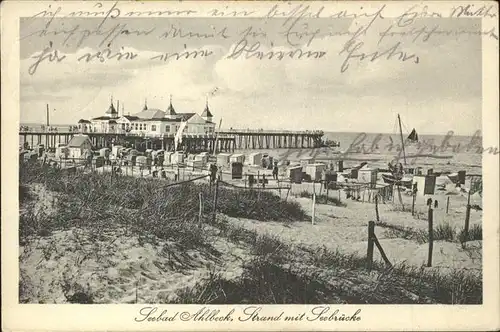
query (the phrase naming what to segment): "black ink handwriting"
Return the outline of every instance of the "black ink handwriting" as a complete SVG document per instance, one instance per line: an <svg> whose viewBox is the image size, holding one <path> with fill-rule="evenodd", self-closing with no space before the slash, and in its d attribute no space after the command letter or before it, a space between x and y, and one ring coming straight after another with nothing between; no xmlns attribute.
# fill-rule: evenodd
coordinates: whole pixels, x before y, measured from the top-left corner
<svg viewBox="0 0 500 332"><path fill-rule="evenodd" d="M245 59L255 58L261 60L265 59L269 59L282 60L286 58L289 59L297 59L299 60L313 58L311 59L316 59L324 57L328 52L315 50L313 51L309 50L305 51L300 48L295 49L290 51L260 51L261 43L257 41L250 45L246 39L241 39L230 51L230 53L227 57L227 59L236 59L243 55Z"/></svg>
<svg viewBox="0 0 500 332"><path fill-rule="evenodd" d="M435 12L430 12L428 6L419 7L421 5L414 5L412 7L396 18L397 24L400 27L410 26L414 23L416 19L427 18L440 18L443 16L439 13Z"/></svg>
<svg viewBox="0 0 500 332"><path fill-rule="evenodd" d="M50 42L49 46L44 49L41 53L32 57L32 58L36 59L35 63L34 63L28 68L28 72L31 76L35 74L37 70L39 65L46 60L50 62L54 62L55 61L58 63L62 61L66 58L66 55L59 55L58 50L53 50L52 47L52 42Z"/></svg>
<svg viewBox="0 0 500 332"><path fill-rule="evenodd" d="M104 62L108 60L115 59L120 62L123 59L128 60L132 60L136 58L139 54L132 52L120 52L122 51L114 52L108 48L107 48L102 51L93 52L89 52L78 58L77 61L79 62L83 60L88 63L94 60L94 59L98 59L100 62Z"/></svg>
<svg viewBox="0 0 500 332"><path fill-rule="evenodd" d="M253 26L249 26L240 33L240 36L245 39L250 38L267 38L267 33L264 31L260 29L259 31L255 31L255 29Z"/></svg>
<svg viewBox="0 0 500 332"><path fill-rule="evenodd" d="M271 9L265 17L272 18L278 16L287 17L282 26L286 29L282 34L286 37L286 39L289 45L294 46L298 46L302 43L295 42L294 38L300 39L308 37L307 47L311 44L313 39L319 34L320 30L318 29L311 31L303 31L308 30L309 24L301 25L302 31L293 30L298 27L300 21L306 18L320 18L321 14L324 10L324 6L320 7L314 14L310 10L310 6L308 5L301 4L295 7L291 10L287 12L279 11L279 7L276 3Z"/></svg>
<svg viewBox="0 0 500 332"><path fill-rule="evenodd" d="M185 15L188 16L192 14L196 14L198 12L194 10L168 10L160 11L162 10L158 10L156 11L133 11L127 12L122 15L125 17L129 17L160 16L181 16Z"/></svg>
<svg viewBox="0 0 500 332"><path fill-rule="evenodd" d="M413 37L412 42L416 42L420 38L421 41L425 42L429 41L431 37L439 35L453 36L458 37L464 35L481 35L488 36L497 40L498 40L498 34L495 33L495 28L492 28L486 31L484 31L479 28L475 30L453 29L443 29L437 24L431 27L425 26L418 27L420 28L414 27L402 28L396 25L391 25L384 31L379 34L380 36L378 43L379 44L387 37L407 37L405 36Z"/></svg>
<svg viewBox="0 0 500 332"><path fill-rule="evenodd" d="M493 11L495 10L493 5L488 6L484 5L476 8L474 4L469 4L465 6L460 5L453 8L451 12L450 17L456 17L454 18L465 17L478 17L489 18L487 17L493 18L498 15Z"/></svg>
<svg viewBox="0 0 500 332"><path fill-rule="evenodd" d="M187 46L185 44L184 46L185 51L179 52L169 53L165 53L155 56L154 56L149 59L154 60L167 61L171 59L179 60L182 59L197 58L198 56L203 58L204 57L212 56L214 54L212 50L208 49L187 50Z"/></svg>
<svg viewBox="0 0 500 332"><path fill-rule="evenodd" d="M184 30L180 27L171 25L169 30L160 35L160 38L173 38L190 39L194 38L201 39L207 39L221 37L224 39L231 37L227 35L228 31L227 26L221 29L217 29L214 27L212 27L212 32L196 32Z"/></svg>
<svg viewBox="0 0 500 332"><path fill-rule="evenodd" d="M238 11L234 10L234 11L224 11L216 9L212 9L208 11L209 15L217 17L239 17L243 16L244 17L249 16L255 13L255 11L248 11L244 10ZM226 10L228 9L228 6L226 6Z"/></svg>
<svg viewBox="0 0 500 332"><path fill-rule="evenodd" d="M343 73L349 68L351 59L358 59L359 62L366 60L373 62L378 59L384 59L388 60L395 59L399 60L403 62L411 60L418 65L419 61L419 57L416 54L403 52L400 48L402 42L397 42L392 46L382 51L377 50L371 53L360 52L364 44L364 43L355 39L356 36L353 36L344 46L344 48L338 53L341 55L347 53L346 57L343 62L341 66L341 73Z"/></svg>

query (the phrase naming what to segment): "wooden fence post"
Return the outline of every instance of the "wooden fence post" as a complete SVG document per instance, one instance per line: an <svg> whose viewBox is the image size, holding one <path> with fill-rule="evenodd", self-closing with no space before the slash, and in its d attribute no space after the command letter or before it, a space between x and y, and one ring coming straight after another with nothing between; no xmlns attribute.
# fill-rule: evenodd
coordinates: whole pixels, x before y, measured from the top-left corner
<svg viewBox="0 0 500 332"><path fill-rule="evenodd" d="M339 204L341 201L341 191L342 190L338 189L338 194Z"/></svg>
<svg viewBox="0 0 500 332"><path fill-rule="evenodd" d="M428 228L429 226L428 233L428 244L429 242L428 251L428 259L427 266L430 267L432 266L433 245L433 239L434 241L433 234L433 211L432 206L429 206L428 211Z"/></svg>
<svg viewBox="0 0 500 332"><path fill-rule="evenodd" d="M199 217L199 228L203 227L202 226L202 221L203 205L203 196L201 192L199 194Z"/></svg>
<svg viewBox="0 0 500 332"><path fill-rule="evenodd" d="M464 236L462 246L464 249L465 247L469 237L469 230L470 212L471 208L470 201L470 191L469 189L468 198L466 209L466 213L464 231Z"/></svg>
<svg viewBox="0 0 500 332"><path fill-rule="evenodd" d="M401 193L400 187L398 184L398 197L402 206L402 210L404 213L404 204L403 199Z"/></svg>
<svg viewBox="0 0 500 332"><path fill-rule="evenodd" d="M375 222L373 221L369 221L368 230L368 239L367 258L367 267L370 271L371 270L373 262L373 258L374 240L373 242L374 234Z"/></svg>
<svg viewBox="0 0 500 332"><path fill-rule="evenodd" d="M415 208L415 204L416 196L414 191L412 189L412 216L414 216Z"/></svg>
<svg viewBox="0 0 500 332"><path fill-rule="evenodd" d="M218 192L218 181L216 178L215 182L215 186L214 190L215 190L214 195L213 208L213 212L212 221L215 225L216 219L217 204Z"/></svg>
<svg viewBox="0 0 500 332"><path fill-rule="evenodd" d="M316 195L317 194L313 193L312 200L312 225L316 224L315 223L315 207Z"/></svg>
<svg viewBox="0 0 500 332"><path fill-rule="evenodd" d="M329 182L326 182L326 200L325 204L328 204L329 186Z"/></svg>
<svg viewBox="0 0 500 332"><path fill-rule="evenodd" d="M378 239L374 233L373 236L373 241L379 250L380 253L384 261L388 266L392 267L392 265L386 255Z"/></svg>
<svg viewBox="0 0 500 332"><path fill-rule="evenodd" d="M446 214L448 214L449 210L449 208L450 196L447 197Z"/></svg>
<svg viewBox="0 0 500 332"><path fill-rule="evenodd" d="M378 194L376 194L375 197L375 205L376 219L378 223L380 220L378 206Z"/></svg>

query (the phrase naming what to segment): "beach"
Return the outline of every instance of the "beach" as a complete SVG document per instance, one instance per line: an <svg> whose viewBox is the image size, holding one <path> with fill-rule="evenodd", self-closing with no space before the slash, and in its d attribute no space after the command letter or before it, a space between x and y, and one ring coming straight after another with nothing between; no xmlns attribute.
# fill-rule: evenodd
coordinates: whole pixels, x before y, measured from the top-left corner
<svg viewBox="0 0 500 332"><path fill-rule="evenodd" d="M20 252L21 300L30 303L61 303L84 301L74 294L91 294L92 303L175 303L187 301L186 294L197 293L200 287L217 276L228 283L238 283L247 278L249 263L268 259L278 254L276 269L291 269L300 275L306 266L323 275L322 280L329 285L350 283L347 292L359 295L351 300L337 294L329 300L341 303L377 303L383 295L376 292L367 299L357 293L376 282L365 268L369 221L375 221L375 233L391 265L402 270L416 271L445 279L461 272L465 278L482 278L482 237L471 239L464 246L459 242L466 216L467 194L454 189L438 191L433 195L416 198L413 216L411 212L412 197L403 192L400 200L396 194L393 200L377 202L378 220L374 200L364 195L358 201L347 198L345 190L332 190L328 192L331 202L326 199L327 192L315 183L292 184L283 177L279 182L271 179L270 171L254 166L243 169L247 173L269 174L267 187L281 188L268 190L266 194L274 195L277 201L296 205L303 213L295 221L287 222L277 219L248 218L240 215L249 209L255 209L252 215L266 214L265 201L261 201L259 190L254 191L257 201L244 208L245 196L227 196L228 204L236 204L237 209L222 205L217 212L215 223L211 222L210 205L214 198L206 197L203 209L203 224L200 231L205 238L202 245L194 244L187 249L173 233L165 240L154 233L145 237L129 231L128 226L96 227L88 228L80 223L65 222L65 227L38 235L22 246ZM46 212L47 218L60 220L62 195L40 184L29 184L29 190L32 200L21 207L21 216L31 209ZM409 286L403 286L391 301L422 303L435 303L457 301L413 289ZM435 233L432 267L428 267L428 207L425 202L430 198L439 205L433 208L433 226ZM245 181L232 179L229 171L223 172L219 190L247 193ZM130 216L148 213L148 203L128 212L120 205L101 205L126 219ZM152 178L147 171L141 175L135 171L134 178L147 187L161 185L163 180ZM171 204L186 204L188 215L198 216L198 194L185 201ZM470 213L469 228L480 228L482 224L482 211L473 209ZM336 263L318 263L317 259L339 252L344 259ZM184 170L180 180L184 181L208 172ZM470 205L482 206L481 197L476 193L470 197ZM110 173L104 171L90 176L103 177L104 184ZM115 220L109 213L95 208L91 215L104 214ZM382 264L381 252L375 249L374 260ZM152 215L151 222L161 222L163 217ZM312 192L316 194L313 222ZM101 225L99 218L91 221L89 225ZM199 234L194 223L188 230ZM139 222L133 219L124 224L129 225ZM337 272L326 272L337 266ZM207 180L196 180L202 184Z"/></svg>

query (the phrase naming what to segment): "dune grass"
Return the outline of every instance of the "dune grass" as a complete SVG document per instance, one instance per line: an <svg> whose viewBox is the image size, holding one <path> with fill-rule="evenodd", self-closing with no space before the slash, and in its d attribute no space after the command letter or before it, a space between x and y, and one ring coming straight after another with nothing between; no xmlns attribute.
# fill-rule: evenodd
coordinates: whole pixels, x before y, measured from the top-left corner
<svg viewBox="0 0 500 332"><path fill-rule="evenodd" d="M25 167L20 173L21 185L29 187L32 183L42 183L49 191L64 198L55 201L57 213L50 215L38 212L25 199L20 224L20 240L26 244L30 238L50 235L55 230L76 228L83 228L97 238L110 229L115 228L124 229L127 234L138 236L144 242L155 244L158 239L174 241L182 249L195 248L203 254L215 256L220 255L211 245L202 229L198 228L198 196L201 191L204 202L204 222L219 230L219 235L233 242L246 244L254 258L243 266L244 274L236 280L226 280L216 273L201 281L195 287L178 292L177 303L263 303L469 303L482 303L482 284L480 278L460 271L445 275L423 269L401 265L388 269L383 264L376 262L371 272L366 270L366 260L362 257L344 254L324 248L320 250L285 244L276 237L264 235L230 224L221 216L214 223L211 218L213 195L213 188L206 184L189 183L182 186L164 187L168 182L155 179L138 179L126 177L112 177L108 174L83 174L73 176L54 169L33 166L29 171ZM255 219L263 221L274 220L287 221L303 219L305 214L297 204L283 201L269 193L260 193L260 197L247 192L219 187L219 212L230 216ZM92 290L78 290L67 296L68 303L92 303ZM26 290L29 285L20 285L20 290ZM447 229L443 229L442 234L449 234Z"/></svg>
<svg viewBox="0 0 500 332"><path fill-rule="evenodd" d="M482 240L482 226L479 224L474 224L473 226L469 228L468 235L469 236L466 236L464 227L462 228L458 234L458 238L461 243L469 241L480 240Z"/></svg>
<svg viewBox="0 0 500 332"><path fill-rule="evenodd" d="M410 227L407 227L389 224L385 222L378 222L377 225L384 228L384 236L387 238L401 238L409 240L414 240L420 244L427 243L428 241L428 230L420 229L414 229ZM459 236L454 228L448 223L443 223L434 228L433 237L434 241L438 241L443 240L449 242L456 242L459 240Z"/></svg>
<svg viewBox="0 0 500 332"><path fill-rule="evenodd" d="M348 205L347 204L343 202L337 197L333 196L333 192L332 190L332 195L327 196L326 194L316 194L316 203L319 204L325 204L337 206L341 207L345 207ZM307 190L304 190L299 193L296 196L304 198L308 198L312 199L313 194L308 192Z"/></svg>
<svg viewBox="0 0 500 332"><path fill-rule="evenodd" d="M71 175L57 169L29 163L20 170L20 191L25 198L29 194L28 185L35 183L43 184L47 190L61 197L57 207L58 213L49 217L34 213L33 209L27 209L21 214L20 229L21 237L38 235L42 232L49 234L55 230L67 229L71 227L98 227L123 226L132 231L156 235L162 238L175 234L182 234L189 238L186 243L192 240L197 243L197 233L201 236L200 232L196 227L192 227L193 223L198 223L199 197L200 192L203 200L203 215L205 219L210 218L213 210L214 187L204 183L187 183L180 186L168 186L168 181L156 179L140 179L131 177L92 173ZM284 202L274 193L239 190L218 187L217 212L235 217L255 219L261 221L295 221L304 220L308 217L297 202Z"/></svg>
<svg viewBox="0 0 500 332"><path fill-rule="evenodd" d="M482 303L482 281L480 277L461 271L455 271L445 274L433 270L401 264L389 268L381 262L375 262L371 271L366 270L366 257L343 253L337 250L330 250L325 247L315 249L302 246L291 246L284 243L274 236L259 234L253 230L249 230L229 222L222 215L213 225L219 229L221 235L234 242L248 244L257 260L245 265L246 277L256 274L260 277L251 284L251 278L243 284L237 284L238 287L258 287L258 283L272 283L277 273L292 274L302 280L308 280L312 274L316 283L314 287L306 289L299 286L296 292L300 292L302 297L294 298L292 303L313 303L326 300L330 303L350 303L354 304L373 303L423 303L472 304ZM192 303L192 298L200 296L202 289L211 294L218 294L208 298L221 300L222 294L230 292L237 286L232 282L214 276L198 283L198 287L179 294L182 303ZM276 297L277 302L266 297L268 294L258 296L250 291L238 291L239 303L278 303L282 297ZM260 269L263 260L268 265L266 269ZM324 290L331 292L325 296ZM347 284L343 281L347 277Z"/></svg>
<svg viewBox="0 0 500 332"><path fill-rule="evenodd" d="M244 272L241 278L235 281L229 281L216 274L211 274L209 278L197 283L195 287L179 292L177 303L186 304L284 304L296 303L305 304L338 303L338 299L335 295L335 289L331 286L306 273L298 273L289 268L285 268L275 263L266 261L262 259L256 259L244 265Z"/></svg>

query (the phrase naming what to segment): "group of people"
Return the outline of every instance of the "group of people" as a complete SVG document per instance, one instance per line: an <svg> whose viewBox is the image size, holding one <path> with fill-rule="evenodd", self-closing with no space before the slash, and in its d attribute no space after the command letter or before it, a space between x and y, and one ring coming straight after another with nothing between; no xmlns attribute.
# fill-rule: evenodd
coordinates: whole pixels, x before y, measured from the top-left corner
<svg viewBox="0 0 500 332"><path fill-rule="evenodd" d="M324 186L325 191L326 190L328 186L327 176L330 172L334 172L334 166L333 162L329 162L331 163L328 166L328 168L323 169L321 173L322 182Z"/></svg>
<svg viewBox="0 0 500 332"><path fill-rule="evenodd" d="M401 162L394 165L393 162L389 162L388 164L388 168L391 173L396 176L403 176L404 172L404 168Z"/></svg>

